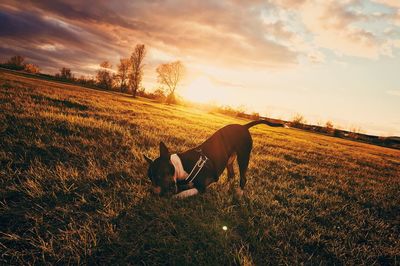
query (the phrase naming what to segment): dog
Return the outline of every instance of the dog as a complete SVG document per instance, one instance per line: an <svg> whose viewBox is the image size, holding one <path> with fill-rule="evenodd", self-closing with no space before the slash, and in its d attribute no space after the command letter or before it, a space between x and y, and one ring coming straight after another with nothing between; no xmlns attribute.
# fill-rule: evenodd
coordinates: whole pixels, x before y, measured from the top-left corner
<svg viewBox="0 0 400 266"><path fill-rule="evenodd" d="M195 195L199 193L204 193L210 184L218 181L220 176L226 167L228 179L232 179L235 176L233 162L237 159L240 175L240 188L236 189L236 193L239 197L243 195L243 191L247 182L246 175L253 143L249 129L255 125L263 124L274 127L283 127L284 124L274 123L264 120L257 120L244 125L232 124L226 126L218 130L210 137L200 145L194 148L178 154L171 154L165 143L161 142L159 148L160 155L157 159L153 160L145 155L143 156L148 163L148 175L152 184L153 192L162 196L173 196L179 198L183 198Z"/></svg>

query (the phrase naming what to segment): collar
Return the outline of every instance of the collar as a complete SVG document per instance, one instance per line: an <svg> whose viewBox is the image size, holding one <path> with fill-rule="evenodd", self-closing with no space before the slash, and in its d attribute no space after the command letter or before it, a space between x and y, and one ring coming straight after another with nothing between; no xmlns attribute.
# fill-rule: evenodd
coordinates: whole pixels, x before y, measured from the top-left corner
<svg viewBox="0 0 400 266"><path fill-rule="evenodd" d="M173 154L170 156L170 160L173 165L175 169L174 178L175 181L180 180L184 180L188 177L188 173L184 170L181 160L177 154Z"/></svg>

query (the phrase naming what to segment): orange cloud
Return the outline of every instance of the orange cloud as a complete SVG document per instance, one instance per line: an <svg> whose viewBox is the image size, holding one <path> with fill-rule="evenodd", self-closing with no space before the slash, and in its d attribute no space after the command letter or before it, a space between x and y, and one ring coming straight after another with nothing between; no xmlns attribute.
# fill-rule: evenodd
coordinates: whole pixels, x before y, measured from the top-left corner
<svg viewBox="0 0 400 266"><path fill-rule="evenodd" d="M377 58L380 53L380 48L381 44L378 38L371 32L365 30L354 25L357 22L363 21L367 16L363 14L357 13L346 8L346 5L341 4L337 1L325 1L324 4L316 4L315 1L308 1L300 10L303 22L309 31L313 34L315 43L316 45L333 50L337 53L346 55L371 58Z"/></svg>
<svg viewBox="0 0 400 266"><path fill-rule="evenodd" d="M351 0L341 1L301 0L237 1L169 1L161 3L156 1L119 1L118 4L103 0L94 4L87 2L55 1L49 0L21 2L5 0L0 5L0 18L5 26L0 29L0 39L2 43L0 50L3 54L25 53L39 63L39 58L48 58L48 68L58 64L74 64L79 71L85 72L85 66L94 64L106 59L117 62L120 57L127 56L136 43L145 43L150 49L148 66L152 67L164 60L178 58L190 63L204 63L222 67L259 68L282 68L298 64L301 58L306 58L309 62L318 63L324 62L326 57L321 48L328 48L338 54L371 58L376 58L383 54L390 54L396 46L389 44L388 40L383 40L374 32L361 27L356 23L369 21L372 17L360 11L354 11L349 7L356 6L359 1ZM383 0L375 0L387 5L396 6L397 1ZM376 20L390 18L374 16ZM266 19L266 12L271 19Z"/></svg>
<svg viewBox="0 0 400 266"><path fill-rule="evenodd" d="M400 8L400 1L396 0L373 0L374 2L386 5L390 7L396 8Z"/></svg>

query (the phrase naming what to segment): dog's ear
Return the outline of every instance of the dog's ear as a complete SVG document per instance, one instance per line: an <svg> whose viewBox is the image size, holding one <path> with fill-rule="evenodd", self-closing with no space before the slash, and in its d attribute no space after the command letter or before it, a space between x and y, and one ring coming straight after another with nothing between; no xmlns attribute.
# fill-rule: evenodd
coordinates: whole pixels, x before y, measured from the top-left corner
<svg viewBox="0 0 400 266"><path fill-rule="evenodd" d="M144 154L143 155L145 159L148 163L149 164L150 164L154 161L148 157Z"/></svg>
<svg viewBox="0 0 400 266"><path fill-rule="evenodd" d="M169 159L170 155L169 151L168 150L168 149L165 144L161 141L160 144L160 157L165 159Z"/></svg>

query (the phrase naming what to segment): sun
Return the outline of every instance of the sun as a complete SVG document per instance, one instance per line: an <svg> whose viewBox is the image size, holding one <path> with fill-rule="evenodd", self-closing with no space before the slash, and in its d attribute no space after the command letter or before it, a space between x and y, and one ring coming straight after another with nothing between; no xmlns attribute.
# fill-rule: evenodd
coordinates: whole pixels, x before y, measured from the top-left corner
<svg viewBox="0 0 400 266"><path fill-rule="evenodd" d="M195 102L206 103L217 102L217 89L213 83L209 78L205 76L201 76L193 80L186 88L182 93L182 96L187 99Z"/></svg>

